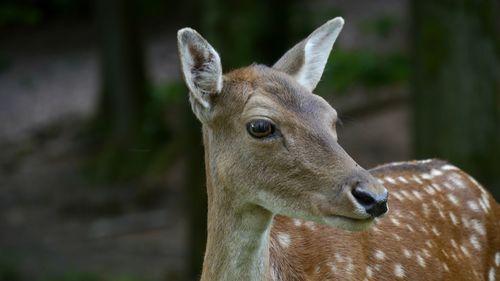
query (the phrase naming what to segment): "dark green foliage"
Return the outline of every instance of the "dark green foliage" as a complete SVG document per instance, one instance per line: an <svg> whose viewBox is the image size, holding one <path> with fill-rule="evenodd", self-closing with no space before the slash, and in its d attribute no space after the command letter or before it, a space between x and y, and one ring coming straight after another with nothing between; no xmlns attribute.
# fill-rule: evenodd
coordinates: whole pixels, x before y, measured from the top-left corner
<svg viewBox="0 0 500 281"><path fill-rule="evenodd" d="M321 95L344 94L352 87L357 87L362 86L368 88L374 88L407 81L409 76L409 59L404 55L400 53L378 54L373 52L358 50L344 50L336 48L331 54L323 75L322 80L315 92Z"/></svg>
<svg viewBox="0 0 500 281"><path fill-rule="evenodd" d="M387 15L383 15L367 21L363 23L362 27L361 27L364 32L368 33L372 33L382 38L386 38L390 36L395 28L400 23L397 18Z"/></svg>
<svg viewBox="0 0 500 281"><path fill-rule="evenodd" d="M92 178L106 181L121 180L146 176L155 178L159 176L178 159L182 151L181 147L183 136L178 136L180 127L174 128L167 128L166 116L168 111L179 114L183 112L184 97L186 99L186 91L181 81L174 82L165 84L158 86L147 92L148 96L144 106L144 110L138 125L137 135L133 139L129 140L129 146L124 150L117 150L117 143L110 140L109 144L101 148L101 153L97 154L97 157L91 157L90 161L87 166ZM178 135L172 136L173 131ZM98 123L96 128L106 128L100 127Z"/></svg>
<svg viewBox="0 0 500 281"><path fill-rule="evenodd" d="M40 22L41 18L41 11L35 7L17 4L13 1L5 1L2 3L0 3L0 28L15 25L24 25L31 26L36 24Z"/></svg>
<svg viewBox="0 0 500 281"><path fill-rule="evenodd" d="M4 258L0 259L0 281L21 281L21 274L19 271L15 262L7 260L3 260L5 259Z"/></svg>

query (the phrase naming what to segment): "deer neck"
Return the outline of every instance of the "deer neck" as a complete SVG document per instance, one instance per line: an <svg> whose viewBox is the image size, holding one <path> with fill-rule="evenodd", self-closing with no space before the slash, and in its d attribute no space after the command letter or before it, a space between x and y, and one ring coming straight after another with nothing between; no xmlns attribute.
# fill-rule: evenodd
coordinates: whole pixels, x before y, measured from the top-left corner
<svg viewBox="0 0 500 281"><path fill-rule="evenodd" d="M266 280L269 272L269 240L273 214L267 210L257 205L240 203L230 191L235 189L219 179L213 172L211 161L211 149L206 130L204 130L204 139L208 200L208 236L201 280L206 281L242 280L257 281Z"/></svg>

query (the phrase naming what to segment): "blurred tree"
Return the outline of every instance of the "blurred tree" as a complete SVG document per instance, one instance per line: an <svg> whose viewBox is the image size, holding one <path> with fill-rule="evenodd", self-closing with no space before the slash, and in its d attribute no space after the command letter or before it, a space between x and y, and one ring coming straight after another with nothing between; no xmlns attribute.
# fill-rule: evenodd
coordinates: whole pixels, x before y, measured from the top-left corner
<svg viewBox="0 0 500 281"><path fill-rule="evenodd" d="M104 143L99 159L96 165L99 172L107 176L116 174L121 175L132 173L138 161L129 156L140 154L131 150L140 147L145 106L147 100L145 70L143 62L143 50L139 33L140 29L136 11L137 2L133 0L113 0L103 1L95 0L93 5L100 46L102 92L97 115L94 123L99 137L98 141ZM124 167L130 164L132 167Z"/></svg>
<svg viewBox="0 0 500 281"><path fill-rule="evenodd" d="M456 1L436 0L413 0L415 64L413 98L415 145L417 158L436 157L446 159L472 174L500 198L499 181L500 161L499 77L499 69L498 2L494 0L460 0Z"/></svg>
<svg viewBox="0 0 500 281"><path fill-rule="evenodd" d="M205 36L216 48L220 53L225 54L221 61L225 70L256 62L272 65L290 46L290 39L292 31L290 27L292 12L295 8L295 1L288 1L284 3L278 0L259 0L255 1L249 0L238 1L222 0L204 0L203 9L199 26Z"/></svg>

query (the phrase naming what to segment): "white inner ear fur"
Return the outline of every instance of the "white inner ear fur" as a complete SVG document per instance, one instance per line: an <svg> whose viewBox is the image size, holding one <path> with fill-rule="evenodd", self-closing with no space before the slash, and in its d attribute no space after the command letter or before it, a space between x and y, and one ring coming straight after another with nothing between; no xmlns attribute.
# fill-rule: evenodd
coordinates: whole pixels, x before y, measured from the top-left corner
<svg viewBox="0 0 500 281"><path fill-rule="evenodd" d="M280 70L294 77L297 82L312 92L320 80L333 45L343 26L344 21L340 16L327 22L316 30L305 39L288 51L274 64L273 68Z"/></svg>
<svg viewBox="0 0 500 281"><path fill-rule="evenodd" d="M334 43L340 32L343 26L344 22L343 18L338 17L329 21L312 33L306 40L304 48L304 63L300 70L296 75L296 78L299 83L308 89L312 91L320 80Z"/></svg>
<svg viewBox="0 0 500 281"><path fill-rule="evenodd" d="M222 68L219 55L211 45L200 35L194 30L190 28L184 28L178 31L178 46L180 57L182 71L187 85L192 94L193 98L206 109L210 108L209 95L221 93L222 87Z"/></svg>

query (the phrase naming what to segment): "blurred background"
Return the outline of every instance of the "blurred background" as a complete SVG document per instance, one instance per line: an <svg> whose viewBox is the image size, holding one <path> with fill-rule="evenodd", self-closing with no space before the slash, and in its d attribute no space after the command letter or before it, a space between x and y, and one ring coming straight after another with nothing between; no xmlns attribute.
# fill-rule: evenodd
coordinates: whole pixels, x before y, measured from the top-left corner
<svg viewBox="0 0 500 281"><path fill-rule="evenodd" d="M225 71L255 62L271 65L287 50L328 19L342 15L346 21L316 93L326 98L338 111L343 123L339 130L340 143L363 167L370 168L385 162L432 158L446 159L470 173L500 199L500 72L499 3L495 0L355 0L289 0L198 0L169 1L153 0L1 0L0 5L0 281L41 280L49 281L112 280L196 280L200 270L206 232L206 205L200 124L194 119L187 102L187 90L181 79L176 47L176 30L189 25L202 33L220 53Z"/></svg>

